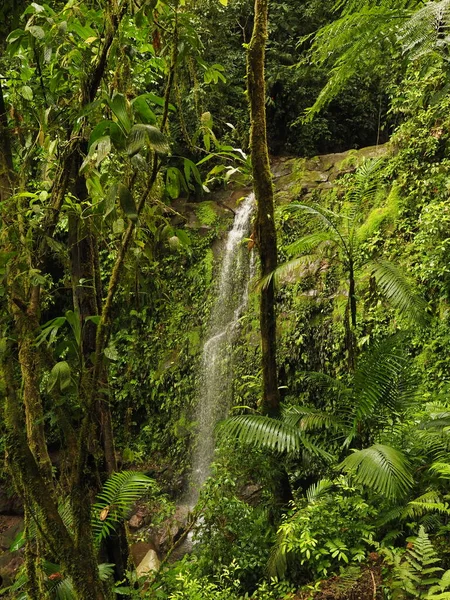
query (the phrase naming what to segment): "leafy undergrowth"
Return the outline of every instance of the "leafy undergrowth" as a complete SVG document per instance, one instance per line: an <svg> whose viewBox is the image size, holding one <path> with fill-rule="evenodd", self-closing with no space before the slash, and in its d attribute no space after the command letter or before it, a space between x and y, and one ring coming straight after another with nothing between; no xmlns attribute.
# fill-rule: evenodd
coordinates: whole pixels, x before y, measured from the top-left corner
<svg viewBox="0 0 450 600"><path fill-rule="evenodd" d="M308 591L300 592L291 600L380 600L383 598L382 587L382 570L380 565L375 565L361 570L357 567L349 569L345 575L341 576L335 576L320 582L312 589Z"/></svg>

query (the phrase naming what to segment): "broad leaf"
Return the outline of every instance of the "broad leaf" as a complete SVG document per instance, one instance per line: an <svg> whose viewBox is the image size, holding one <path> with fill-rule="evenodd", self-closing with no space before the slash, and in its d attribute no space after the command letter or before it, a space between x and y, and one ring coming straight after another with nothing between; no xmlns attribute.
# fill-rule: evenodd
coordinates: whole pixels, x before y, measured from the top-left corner
<svg viewBox="0 0 450 600"><path fill-rule="evenodd" d="M166 137L158 128L148 124L138 124L133 126L128 137L127 144L127 153L131 156L137 153L145 146L163 154L168 153L169 149L168 141Z"/></svg>
<svg viewBox="0 0 450 600"><path fill-rule="evenodd" d="M138 217L135 202L131 193L127 187L120 182L117 187L117 192L119 200L121 207L125 214L130 220L135 221Z"/></svg>
<svg viewBox="0 0 450 600"><path fill-rule="evenodd" d="M341 462L340 468L352 476L355 481L372 489L377 492L390 498L394 498L405 495L413 485L413 479L410 472L410 467L407 460L401 452L391 447L379 444L367 448L356 451Z"/></svg>

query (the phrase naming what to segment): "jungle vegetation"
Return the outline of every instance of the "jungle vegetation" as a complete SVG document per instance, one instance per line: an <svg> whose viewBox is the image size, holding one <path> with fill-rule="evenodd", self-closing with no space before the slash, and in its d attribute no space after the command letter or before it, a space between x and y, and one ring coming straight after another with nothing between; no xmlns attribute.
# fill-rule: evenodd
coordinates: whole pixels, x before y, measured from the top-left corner
<svg viewBox="0 0 450 600"><path fill-rule="evenodd" d="M450 159L449 0L57 0L46 3L4 0L0 8L0 281L1 494L18 500L24 523L10 550L19 563L13 578L0 568L3 598L101 600L117 597L179 600L450 599L449 517L450 433L449 371L450 365ZM215 462L188 521L166 538L160 570L137 577L130 551L135 544L153 542L158 527L168 527L188 488L202 347L215 294L222 242L240 202L254 188L258 208L247 243L258 263L236 343L228 350L235 369L230 417L217 425ZM137 533L130 530L130 515L142 508L148 520ZM182 541L192 533L194 544L190 554L176 556Z"/></svg>

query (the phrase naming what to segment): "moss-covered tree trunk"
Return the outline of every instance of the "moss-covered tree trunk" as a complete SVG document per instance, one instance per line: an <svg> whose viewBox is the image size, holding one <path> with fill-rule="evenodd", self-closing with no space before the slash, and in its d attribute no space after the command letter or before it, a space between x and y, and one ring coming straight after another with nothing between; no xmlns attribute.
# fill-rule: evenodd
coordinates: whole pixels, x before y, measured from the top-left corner
<svg viewBox="0 0 450 600"><path fill-rule="evenodd" d="M247 81L251 122L251 149L254 189L257 205L256 230L256 238L259 251L262 278L271 273L277 267L277 243L274 216L274 199L267 143L266 124L264 67L265 57L265 49L268 27L268 0L255 0L255 12L253 34L248 48L247 65ZM278 386L276 359L276 338L275 293L273 279L262 289L260 301L260 321L262 353L263 388L262 411L267 414L278 414L280 400Z"/></svg>

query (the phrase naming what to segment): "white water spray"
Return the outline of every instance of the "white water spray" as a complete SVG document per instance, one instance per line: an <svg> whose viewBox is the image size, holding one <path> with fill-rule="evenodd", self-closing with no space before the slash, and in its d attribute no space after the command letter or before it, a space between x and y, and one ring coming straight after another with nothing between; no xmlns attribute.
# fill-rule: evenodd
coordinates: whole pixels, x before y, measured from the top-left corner
<svg viewBox="0 0 450 600"><path fill-rule="evenodd" d="M233 371L232 366L232 344L238 335L240 319L247 305L250 281L254 270L253 252L249 252L243 241L249 234L251 217L254 209L254 196L252 192L242 203L236 211L233 227L228 234L223 256L216 299L212 309L207 339L204 344L203 349L197 408L195 418L197 425L197 438L193 454L191 484L188 503L193 507L198 497L199 489L209 474L210 465L214 455L214 428L217 422L227 416L232 400Z"/></svg>

